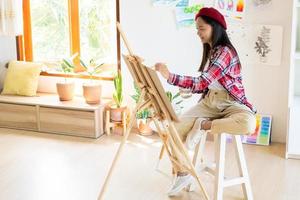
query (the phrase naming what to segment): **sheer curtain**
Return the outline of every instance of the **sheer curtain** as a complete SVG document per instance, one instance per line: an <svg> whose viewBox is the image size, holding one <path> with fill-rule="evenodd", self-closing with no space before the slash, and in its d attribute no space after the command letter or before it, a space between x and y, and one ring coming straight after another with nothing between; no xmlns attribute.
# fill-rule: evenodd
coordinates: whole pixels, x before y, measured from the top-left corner
<svg viewBox="0 0 300 200"><path fill-rule="evenodd" d="M22 7L22 0L0 0L0 35L11 36L22 35L23 33L23 23L22 16L23 18Z"/></svg>

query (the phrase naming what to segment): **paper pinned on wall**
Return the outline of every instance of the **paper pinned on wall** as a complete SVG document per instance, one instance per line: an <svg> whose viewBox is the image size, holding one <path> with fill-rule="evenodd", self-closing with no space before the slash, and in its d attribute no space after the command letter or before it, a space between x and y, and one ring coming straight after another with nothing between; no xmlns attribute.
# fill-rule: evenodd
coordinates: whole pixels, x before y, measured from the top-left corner
<svg viewBox="0 0 300 200"><path fill-rule="evenodd" d="M157 6L161 6L178 7L186 7L196 4L192 2L196 2L200 3L200 0L152 0L152 5Z"/></svg>
<svg viewBox="0 0 300 200"><path fill-rule="evenodd" d="M281 63L282 45L283 29L281 26L267 25L255 25L252 29L252 36L250 40L249 39L253 56L254 62L267 65L274 65L272 66L280 65Z"/></svg>
<svg viewBox="0 0 300 200"><path fill-rule="evenodd" d="M152 5L157 6L161 6L176 7L185 7L189 6L189 0L152 0Z"/></svg>
<svg viewBox="0 0 300 200"><path fill-rule="evenodd" d="M195 25L195 23L194 19L195 15L204 5L203 0L152 0L152 4L155 6L166 6L174 8L176 23L177 27L181 28L182 27L191 27Z"/></svg>
<svg viewBox="0 0 300 200"><path fill-rule="evenodd" d="M168 6L173 7L177 5L180 0L152 0L152 5L157 6Z"/></svg>
<svg viewBox="0 0 300 200"><path fill-rule="evenodd" d="M188 7L189 5L189 0L180 0L176 5L176 7Z"/></svg>
<svg viewBox="0 0 300 200"><path fill-rule="evenodd" d="M228 23L228 27L227 32L230 39L233 44L237 50L242 63L256 64L260 64L273 66L277 66L281 64L282 45L283 29L281 26L267 25L247 25L237 21Z"/></svg>
<svg viewBox="0 0 300 200"><path fill-rule="evenodd" d="M268 4L272 1L270 0L252 0L255 6L267 5Z"/></svg>
<svg viewBox="0 0 300 200"><path fill-rule="evenodd" d="M241 20L243 18L245 11L245 1L243 0L215 0L215 5L214 7L220 11L224 16L229 18Z"/></svg>
<svg viewBox="0 0 300 200"><path fill-rule="evenodd" d="M189 0L188 5L189 6L191 6L199 4L203 4L203 0Z"/></svg>
<svg viewBox="0 0 300 200"><path fill-rule="evenodd" d="M195 4L190 6L184 7L176 7L175 9L176 21L177 27L190 27L195 25L195 14L205 5L201 4Z"/></svg>

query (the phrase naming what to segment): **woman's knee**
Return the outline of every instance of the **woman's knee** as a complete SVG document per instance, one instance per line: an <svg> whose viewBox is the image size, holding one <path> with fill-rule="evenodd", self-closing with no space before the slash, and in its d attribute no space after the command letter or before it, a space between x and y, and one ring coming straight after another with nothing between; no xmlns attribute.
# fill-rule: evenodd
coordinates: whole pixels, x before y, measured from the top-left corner
<svg viewBox="0 0 300 200"><path fill-rule="evenodd" d="M182 118L181 117L180 122L174 124L179 136L182 140L183 141L184 141L186 137L188 132L190 131L193 126L194 122L195 122L196 118Z"/></svg>
<svg viewBox="0 0 300 200"><path fill-rule="evenodd" d="M256 119L254 115L249 113L242 113L237 117L236 118L237 122L240 128L242 133L245 134L250 134L254 133L256 126Z"/></svg>

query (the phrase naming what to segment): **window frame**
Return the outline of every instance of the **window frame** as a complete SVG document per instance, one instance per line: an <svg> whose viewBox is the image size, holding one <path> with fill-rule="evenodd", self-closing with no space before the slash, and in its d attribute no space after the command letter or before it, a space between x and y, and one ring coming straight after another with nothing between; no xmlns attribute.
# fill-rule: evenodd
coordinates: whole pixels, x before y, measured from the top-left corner
<svg viewBox="0 0 300 200"><path fill-rule="evenodd" d="M30 0L23 0L23 35L16 36L16 40L17 60L22 61L33 61L32 33L31 26ZM70 55L74 55L77 51L80 54L80 37L79 4L79 0L68 0L68 9L69 27L70 49ZM68 77L75 78L89 79L91 78L97 80L108 80L112 81L113 79L112 77L98 76L94 76L90 77L89 75L79 74L73 74L51 73L46 72L42 71L41 74L43 76ZM118 70L121 70L121 65L120 58L121 60L120 43L120 34L116 26L117 59L117 66ZM116 0L116 21L120 23L120 0ZM76 67L75 71L78 72L84 71L83 70L79 63L79 59L75 59L75 63Z"/></svg>

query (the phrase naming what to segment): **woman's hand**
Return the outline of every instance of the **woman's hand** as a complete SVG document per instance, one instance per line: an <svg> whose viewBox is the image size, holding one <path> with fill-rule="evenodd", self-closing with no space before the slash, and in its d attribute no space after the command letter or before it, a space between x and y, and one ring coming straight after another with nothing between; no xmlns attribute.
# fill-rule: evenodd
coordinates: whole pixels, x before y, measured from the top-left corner
<svg viewBox="0 0 300 200"><path fill-rule="evenodd" d="M170 72L169 71L167 67L164 63L156 63L155 66L155 70L161 73L162 76L166 79L170 78L169 77Z"/></svg>

